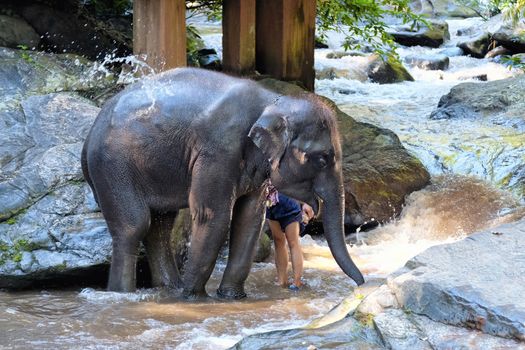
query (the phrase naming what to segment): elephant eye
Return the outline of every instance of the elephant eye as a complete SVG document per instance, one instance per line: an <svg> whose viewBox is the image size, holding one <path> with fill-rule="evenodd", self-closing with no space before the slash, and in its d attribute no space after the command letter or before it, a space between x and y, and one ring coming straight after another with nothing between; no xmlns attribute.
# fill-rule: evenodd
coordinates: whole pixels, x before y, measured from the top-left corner
<svg viewBox="0 0 525 350"><path fill-rule="evenodd" d="M330 154L330 152L316 152L315 154L311 154L308 156L308 160L313 163L314 166L320 169L324 169L325 168L330 164L332 163L333 155Z"/></svg>

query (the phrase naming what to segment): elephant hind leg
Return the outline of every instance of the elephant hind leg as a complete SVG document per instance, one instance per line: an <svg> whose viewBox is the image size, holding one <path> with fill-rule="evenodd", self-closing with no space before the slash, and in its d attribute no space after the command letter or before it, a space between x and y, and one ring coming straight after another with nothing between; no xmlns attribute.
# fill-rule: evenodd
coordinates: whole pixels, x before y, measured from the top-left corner
<svg viewBox="0 0 525 350"><path fill-rule="evenodd" d="M177 214L177 212L171 212L163 214L153 213L150 226L148 233L143 241L145 247L152 278L152 287L163 287L178 288L182 287L182 283L178 268L175 254L172 250L171 241L171 234Z"/></svg>
<svg viewBox="0 0 525 350"><path fill-rule="evenodd" d="M140 242L148 230L150 218L149 209L138 201L131 206L122 207L122 201L117 205L108 205L103 196L101 199L101 207L107 222L113 240L112 244L113 250L108 285L108 290L120 292L133 292L136 288L136 266L139 246Z"/></svg>

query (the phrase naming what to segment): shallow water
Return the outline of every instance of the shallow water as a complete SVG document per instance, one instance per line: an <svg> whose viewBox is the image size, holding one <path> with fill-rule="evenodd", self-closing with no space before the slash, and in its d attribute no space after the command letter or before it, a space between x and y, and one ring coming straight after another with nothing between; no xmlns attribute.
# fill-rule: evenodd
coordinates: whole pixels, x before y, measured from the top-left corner
<svg viewBox="0 0 525 350"><path fill-rule="evenodd" d="M451 58L451 67L447 72L411 70L417 81L388 85L380 85L346 79L317 80L316 91L335 100L342 109L358 120L386 127L397 133L406 147L422 160L434 177L430 186L409 196L399 219L369 232L358 232L349 251L367 279L381 279L404 265L407 260L431 246L460 240L472 232L516 219L525 213L518 200L509 192L496 188L503 170L516 165L513 152L507 152L503 140L517 134L510 129L481 121L433 121L427 118L441 97L466 76L487 74L489 79L500 79L516 73L496 63L464 57ZM243 301L227 302L214 299L204 302L185 302L165 291L148 289L128 294L111 293L93 289L14 292L0 291L0 349L50 348L59 349L141 349L145 348L176 349L223 349L232 346L244 336L265 331L298 327L327 312L351 293L354 283L340 271L324 241L305 236L301 239L305 258L305 276L309 286L297 294L274 285L275 273L273 263L259 263L254 265L245 287L249 297ZM217 288L225 262L219 262L207 287L210 294ZM205 40L219 46L221 36L215 25L207 25ZM338 62L324 58L328 50L318 50L316 54L317 64L352 64L350 59L343 59ZM452 31L472 24L475 20L451 21ZM401 56L419 52L435 52L425 47L400 50ZM494 144L500 146L500 152L493 156L484 151ZM492 158L491 167L486 166L487 156ZM462 175L475 175L482 180Z"/></svg>

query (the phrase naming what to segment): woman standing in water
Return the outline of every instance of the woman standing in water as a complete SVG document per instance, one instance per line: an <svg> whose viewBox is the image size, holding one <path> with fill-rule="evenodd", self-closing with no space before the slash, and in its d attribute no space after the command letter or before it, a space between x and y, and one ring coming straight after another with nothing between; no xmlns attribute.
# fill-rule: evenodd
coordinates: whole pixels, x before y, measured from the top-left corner
<svg viewBox="0 0 525 350"><path fill-rule="evenodd" d="M280 286L285 287L288 285L287 271L288 263L288 251L286 245L287 242L290 251L293 274L293 282L287 287L294 291L298 291L303 285L302 277L303 273L303 258L302 251L299 240L300 234L303 230L305 225L314 215L313 209L309 205L305 203L301 205L294 200L274 191L268 195L270 205L267 209L267 217L269 220L269 226L273 237L275 249L275 262L278 282Z"/></svg>

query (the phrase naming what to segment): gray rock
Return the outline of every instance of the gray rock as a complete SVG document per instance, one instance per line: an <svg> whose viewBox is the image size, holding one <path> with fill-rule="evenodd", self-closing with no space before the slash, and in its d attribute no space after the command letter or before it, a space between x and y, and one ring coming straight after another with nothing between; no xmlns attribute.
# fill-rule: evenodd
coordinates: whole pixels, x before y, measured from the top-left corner
<svg viewBox="0 0 525 350"><path fill-rule="evenodd" d="M523 102L523 95L525 92L525 77L519 75L518 77L492 81L485 84L471 83L464 83L454 86L448 94L443 96L439 101L437 109L431 113L431 118L438 119L443 109L450 108L456 108L459 113L450 115L451 117L460 118L466 116L472 116L489 117L494 114L504 112L516 110L520 110L524 107ZM471 113L465 113L468 109Z"/></svg>
<svg viewBox="0 0 525 350"><path fill-rule="evenodd" d="M508 55L511 51L505 47L503 46L498 46L488 52L487 53L484 58L494 58L498 56L504 55Z"/></svg>
<svg viewBox="0 0 525 350"><path fill-rule="evenodd" d="M492 39L496 41L498 45L502 45L513 53L525 53L525 39L523 35L523 30L525 29L525 25L520 23L514 25L511 23L504 23L499 29L492 34Z"/></svg>
<svg viewBox="0 0 525 350"><path fill-rule="evenodd" d="M404 81L414 81L414 79L401 63L396 60L392 59L383 60L382 58L377 55L371 55L368 60L368 67L366 68L366 72L370 80L370 81L382 84L396 83Z"/></svg>
<svg viewBox="0 0 525 350"><path fill-rule="evenodd" d="M311 348L312 349L360 349L365 350L380 349L384 349L382 344L375 331L369 325L363 324L352 318L347 318L340 321L321 328L311 329L300 329L282 330L256 334L246 337L230 349L277 349L290 350Z"/></svg>
<svg viewBox="0 0 525 350"><path fill-rule="evenodd" d="M0 15L0 46L5 47L17 48L19 45L23 45L29 48L37 47L40 41L40 37L32 27L28 23L21 19L2 15Z"/></svg>
<svg viewBox="0 0 525 350"><path fill-rule="evenodd" d="M429 27L422 25L413 28L408 25L404 25L395 27L391 30L389 32L397 43L406 46L418 46L438 47L443 44L446 40L450 39L450 34L448 30L448 25L445 21L431 20L428 22L432 25Z"/></svg>
<svg viewBox="0 0 525 350"><path fill-rule="evenodd" d="M374 325L387 349L398 350L412 349L415 350L429 350L433 349L426 340L426 336L414 323L410 321L408 315L400 309L390 309L374 317Z"/></svg>
<svg viewBox="0 0 525 350"><path fill-rule="evenodd" d="M404 58L404 61L409 65L413 67L417 67L421 69L430 70L444 70L448 69L450 60L448 56L441 54L434 55L411 55Z"/></svg>
<svg viewBox="0 0 525 350"><path fill-rule="evenodd" d="M484 33L476 37L471 38L466 41L458 43L458 47L462 49L467 55L471 55L473 57L479 58L483 58L487 54L489 50L490 40L490 36L488 33Z"/></svg>
<svg viewBox="0 0 525 350"><path fill-rule="evenodd" d="M459 349L486 350L491 350L495 349L504 350L521 350L525 349L525 343L517 341L489 335L475 330L447 325L442 323L433 321L427 317L413 314L407 317L420 330L425 334L426 341L430 344L432 349L439 350Z"/></svg>
<svg viewBox="0 0 525 350"><path fill-rule="evenodd" d="M525 273L525 219L515 223L503 225L494 229L475 234L457 243L435 246L412 259L406 264L405 269L390 277L388 283L401 306L417 314L426 316L433 320L447 324L477 329L485 333L502 337L514 338L521 341L525 340L525 300L516 296L525 295L525 285L522 278Z"/></svg>

